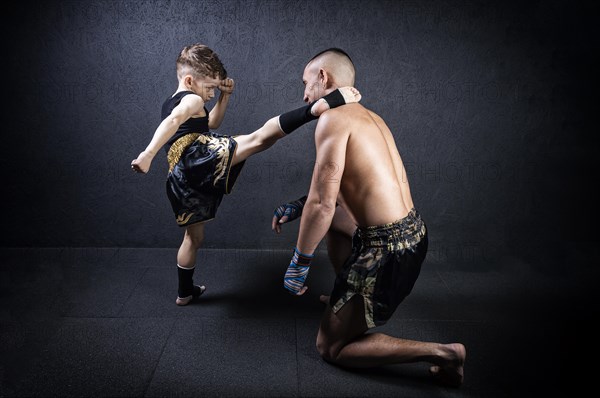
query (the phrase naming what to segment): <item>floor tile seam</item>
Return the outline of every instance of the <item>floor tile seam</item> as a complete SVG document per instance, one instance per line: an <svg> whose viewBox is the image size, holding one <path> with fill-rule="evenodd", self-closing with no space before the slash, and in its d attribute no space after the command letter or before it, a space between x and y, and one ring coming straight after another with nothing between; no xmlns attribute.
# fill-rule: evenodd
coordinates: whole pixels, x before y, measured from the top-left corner
<svg viewBox="0 0 600 398"><path fill-rule="evenodd" d="M173 319L167 337L164 342L159 355L148 379L147 383L143 396L148 396L148 391L151 385L159 365L163 356L165 350L171 337L176 323L176 319Z"/></svg>
<svg viewBox="0 0 600 398"><path fill-rule="evenodd" d="M145 267L143 272L139 273L141 274L138 278L136 282L134 287L130 290L128 297L125 299L121 305L121 307L116 314L120 315L125 308L127 303L128 303L131 298L143 279L148 272L149 271L149 267Z"/></svg>

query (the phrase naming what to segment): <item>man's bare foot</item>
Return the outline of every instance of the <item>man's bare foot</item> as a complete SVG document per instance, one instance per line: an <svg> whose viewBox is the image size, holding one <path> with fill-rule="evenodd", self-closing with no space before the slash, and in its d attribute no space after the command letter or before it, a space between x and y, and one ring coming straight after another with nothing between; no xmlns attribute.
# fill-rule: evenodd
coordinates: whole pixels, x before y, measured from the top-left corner
<svg viewBox="0 0 600 398"><path fill-rule="evenodd" d="M320 295L319 300L322 303L326 305L329 303L330 297L331 296L324 295Z"/></svg>
<svg viewBox="0 0 600 398"><path fill-rule="evenodd" d="M440 354L441 362L446 364L430 367L430 372L436 381L447 386L458 387L463 383L464 375L464 365L466 357L466 350L463 344L457 343L442 345L441 349L442 353Z"/></svg>
<svg viewBox="0 0 600 398"><path fill-rule="evenodd" d="M350 86L345 86L337 89L343 97L345 104L355 103L361 101L361 95L359 91L355 88ZM330 109L329 103L323 97L315 102L311 109L311 113L315 116L319 116L326 111Z"/></svg>

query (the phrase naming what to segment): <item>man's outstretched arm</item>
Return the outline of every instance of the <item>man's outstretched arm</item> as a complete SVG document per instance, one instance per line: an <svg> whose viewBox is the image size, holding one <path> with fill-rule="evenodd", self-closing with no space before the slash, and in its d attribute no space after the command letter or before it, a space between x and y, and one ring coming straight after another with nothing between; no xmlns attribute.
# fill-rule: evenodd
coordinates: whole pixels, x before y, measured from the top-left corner
<svg viewBox="0 0 600 398"><path fill-rule="evenodd" d="M312 256L318 245L329 229L335 212L337 198L345 165L345 157L348 133L340 129L340 124L338 118L326 112L319 120L315 134L315 139L317 154L311 185L307 200L303 210L298 238L294 254L284 281L284 286L291 292L298 295L304 294L307 288L304 284Z"/></svg>

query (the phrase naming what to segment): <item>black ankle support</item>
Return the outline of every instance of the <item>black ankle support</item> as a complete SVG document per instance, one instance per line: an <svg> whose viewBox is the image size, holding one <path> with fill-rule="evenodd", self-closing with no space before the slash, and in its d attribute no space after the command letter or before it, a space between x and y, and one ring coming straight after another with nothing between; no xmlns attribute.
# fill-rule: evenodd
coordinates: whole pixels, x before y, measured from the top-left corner
<svg viewBox="0 0 600 398"><path fill-rule="evenodd" d="M343 96L340 91L336 89L322 98L325 99L329 105L330 109L332 109L346 104Z"/></svg>
<svg viewBox="0 0 600 398"><path fill-rule="evenodd" d="M282 130L286 135L294 131L294 130L307 123L318 118L317 116L312 115L311 110L312 106L317 102L315 100L308 105L296 109L282 114L279 117L279 122ZM346 104L340 91L336 89L322 98L326 100L330 109Z"/></svg>
<svg viewBox="0 0 600 398"><path fill-rule="evenodd" d="M193 280L193 276L195 268L188 269L177 266L178 274L178 278L179 282L178 287L178 297L183 298L192 295L194 291Z"/></svg>
<svg viewBox="0 0 600 398"><path fill-rule="evenodd" d="M318 118L310 113L311 108L316 101L310 104L282 114L279 116L279 120L280 126L282 130L285 134L289 134L301 126L310 121L317 119Z"/></svg>

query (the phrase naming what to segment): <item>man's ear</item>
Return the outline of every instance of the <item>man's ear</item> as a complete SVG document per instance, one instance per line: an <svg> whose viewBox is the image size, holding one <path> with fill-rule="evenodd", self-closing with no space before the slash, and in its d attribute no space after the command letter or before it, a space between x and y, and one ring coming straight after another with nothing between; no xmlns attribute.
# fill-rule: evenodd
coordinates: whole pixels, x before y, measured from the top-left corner
<svg viewBox="0 0 600 398"><path fill-rule="evenodd" d="M331 76L327 71L320 67L319 72L319 81L320 83L323 87L323 89L326 89L331 85L332 81Z"/></svg>

